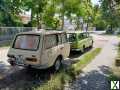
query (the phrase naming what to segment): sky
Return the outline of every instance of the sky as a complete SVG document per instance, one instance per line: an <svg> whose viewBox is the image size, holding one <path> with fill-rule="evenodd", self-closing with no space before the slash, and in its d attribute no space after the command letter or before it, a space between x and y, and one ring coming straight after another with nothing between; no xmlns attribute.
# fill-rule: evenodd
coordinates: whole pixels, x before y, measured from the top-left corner
<svg viewBox="0 0 120 90"><path fill-rule="evenodd" d="M99 0L91 0L94 5L99 5L99 3L100 5Z"/></svg>

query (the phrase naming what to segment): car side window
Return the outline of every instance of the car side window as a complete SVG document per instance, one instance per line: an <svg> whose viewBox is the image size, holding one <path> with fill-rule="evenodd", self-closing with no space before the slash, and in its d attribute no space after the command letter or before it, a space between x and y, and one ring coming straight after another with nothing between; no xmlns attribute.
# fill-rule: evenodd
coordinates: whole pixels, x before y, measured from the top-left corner
<svg viewBox="0 0 120 90"><path fill-rule="evenodd" d="M61 44L62 43L61 34L59 34L58 37L58 44Z"/></svg>
<svg viewBox="0 0 120 90"><path fill-rule="evenodd" d="M74 42L76 39L76 34L67 34L67 38L69 42Z"/></svg>
<svg viewBox="0 0 120 90"><path fill-rule="evenodd" d="M45 38L45 48L48 49L53 47L57 45L58 44L58 40L57 35L46 35Z"/></svg>
<svg viewBox="0 0 120 90"><path fill-rule="evenodd" d="M84 33L80 33L78 36L78 37L80 40L85 38Z"/></svg>
<svg viewBox="0 0 120 90"><path fill-rule="evenodd" d="M89 33L83 33L85 39L86 38L89 36L87 34Z"/></svg>
<svg viewBox="0 0 120 90"><path fill-rule="evenodd" d="M87 33L87 37L91 36L89 35L91 34Z"/></svg>
<svg viewBox="0 0 120 90"><path fill-rule="evenodd" d="M67 38L66 34L61 34L62 43L66 43L67 42Z"/></svg>
<svg viewBox="0 0 120 90"><path fill-rule="evenodd" d="M80 33L78 36L78 38L81 39L79 40L84 39L88 37L88 34L86 33Z"/></svg>

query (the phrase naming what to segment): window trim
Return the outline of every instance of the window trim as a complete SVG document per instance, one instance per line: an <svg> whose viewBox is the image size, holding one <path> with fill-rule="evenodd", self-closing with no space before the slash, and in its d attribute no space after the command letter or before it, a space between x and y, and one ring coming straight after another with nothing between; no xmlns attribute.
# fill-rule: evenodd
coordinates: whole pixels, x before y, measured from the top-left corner
<svg viewBox="0 0 120 90"><path fill-rule="evenodd" d="M67 35L64 33L62 33L61 36L61 43L63 44L68 42ZM63 34L65 37L64 37L66 40L64 43L63 40L63 36L62 38Z"/></svg>
<svg viewBox="0 0 120 90"><path fill-rule="evenodd" d="M85 33L79 33L78 35L78 39L81 40L88 38L87 33L83 32ZM84 37L81 39L79 38L80 34L83 34Z"/></svg>
<svg viewBox="0 0 120 90"><path fill-rule="evenodd" d="M70 41L70 38L67 37L67 42L76 42L77 40L77 34L75 33L68 33L66 34L70 35L74 34L75 36L75 37L74 41Z"/></svg>
<svg viewBox="0 0 120 90"><path fill-rule="evenodd" d="M45 38L44 39L44 48L45 50L48 49L55 47L58 45L58 40L59 42L58 38L58 34L47 34L49 35L45 35L45 37L47 36L55 35L56 37L57 42L56 45L49 47L46 48L45 45Z"/></svg>
<svg viewBox="0 0 120 90"><path fill-rule="evenodd" d="M37 51L39 49L40 43L40 35L34 34L20 34L16 35L16 36L13 43L12 48L22 50L35 51ZM37 48L35 49L28 49L16 48L14 47L15 45L16 40L18 36L23 36L24 35L31 35L38 36L39 41L38 44Z"/></svg>

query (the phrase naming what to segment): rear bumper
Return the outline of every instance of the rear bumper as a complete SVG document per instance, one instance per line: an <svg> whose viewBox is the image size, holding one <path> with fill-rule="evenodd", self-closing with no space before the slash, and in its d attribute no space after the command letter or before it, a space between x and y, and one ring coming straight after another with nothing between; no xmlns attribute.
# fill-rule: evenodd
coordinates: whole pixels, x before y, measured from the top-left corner
<svg viewBox="0 0 120 90"><path fill-rule="evenodd" d="M11 61L13 64L14 65L25 67L28 67L29 66L33 68L40 69L45 69L49 68L49 65L47 64L43 64L45 65L38 64L34 65L25 63L18 63L14 60L10 59L8 59L8 61L11 65Z"/></svg>

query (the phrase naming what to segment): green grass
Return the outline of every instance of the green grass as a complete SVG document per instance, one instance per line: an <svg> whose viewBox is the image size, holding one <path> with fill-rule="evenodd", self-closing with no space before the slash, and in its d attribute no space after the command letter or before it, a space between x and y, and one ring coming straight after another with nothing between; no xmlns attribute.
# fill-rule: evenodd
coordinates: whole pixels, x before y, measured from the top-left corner
<svg viewBox="0 0 120 90"><path fill-rule="evenodd" d="M66 83L68 83L75 79L77 75L79 75L82 69L83 68L89 63L100 53L101 49L102 48L97 48L83 55L81 59L80 58L79 62L76 63L71 65L67 70L62 69L60 72L53 75L52 75L50 80L49 80L44 84L36 88L33 88L33 90L63 90L65 82Z"/></svg>
<svg viewBox="0 0 120 90"><path fill-rule="evenodd" d="M64 71L60 71L59 73L52 75L50 80L43 85L39 87L35 88L32 89L36 90L63 90L64 84L71 80L71 77Z"/></svg>
<svg viewBox="0 0 120 90"><path fill-rule="evenodd" d="M108 76L108 80L112 81L117 80L119 80L120 78L112 73Z"/></svg>
<svg viewBox="0 0 120 90"><path fill-rule="evenodd" d="M120 38L120 34L117 34L117 37Z"/></svg>
<svg viewBox="0 0 120 90"><path fill-rule="evenodd" d="M89 52L84 55L83 56L81 60L77 63L72 65L73 69L74 67L75 72L73 73L78 73L76 72L80 73L78 72L89 63L98 55L101 50L101 48L97 48Z"/></svg>

